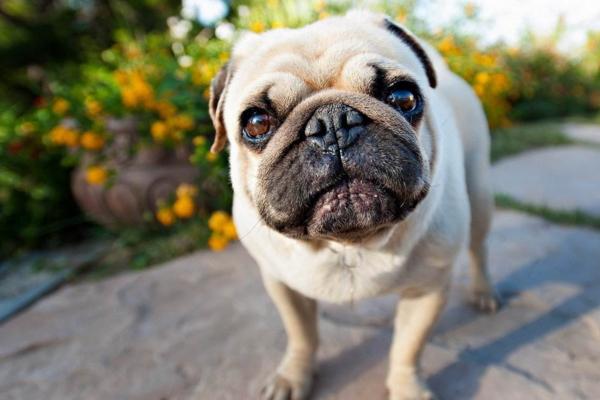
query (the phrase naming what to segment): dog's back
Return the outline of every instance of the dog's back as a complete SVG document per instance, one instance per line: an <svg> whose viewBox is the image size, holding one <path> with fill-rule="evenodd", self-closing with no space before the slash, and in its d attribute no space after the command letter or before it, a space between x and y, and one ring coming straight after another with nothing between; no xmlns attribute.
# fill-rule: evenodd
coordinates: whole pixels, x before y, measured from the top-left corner
<svg viewBox="0 0 600 400"><path fill-rule="evenodd" d="M439 83L436 90L446 99L448 104L453 111L455 122L459 130L463 147L465 176L471 211L470 248L470 255L471 269L475 274L474 284L477 290L484 291L488 289L484 287L487 281L486 277L478 277L478 271L485 270L487 248L484 242L490 227L493 210L493 193L491 185L490 168L490 135L486 117L480 101L470 85L450 70L441 55L430 45L423 43L437 73ZM474 267L479 264L479 268Z"/></svg>

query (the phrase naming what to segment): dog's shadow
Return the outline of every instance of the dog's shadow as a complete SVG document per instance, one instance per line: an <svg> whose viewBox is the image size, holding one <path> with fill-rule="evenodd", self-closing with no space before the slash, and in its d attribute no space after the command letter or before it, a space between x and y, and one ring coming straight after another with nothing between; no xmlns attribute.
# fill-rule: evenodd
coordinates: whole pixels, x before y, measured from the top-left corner
<svg viewBox="0 0 600 400"><path fill-rule="evenodd" d="M496 315L488 316L465 310L466 304L459 306L462 310L450 310L434 334L432 340L434 344L442 337L452 337L453 332L468 324L479 322L481 318L487 319L485 326L491 337L503 318L510 319L520 295L525 292L549 284L566 284L577 288L577 293L542 311L534 318L513 328L501 336L479 346L464 346L452 361L426 378L430 386L440 399L475 399L480 389L481 379L490 367L494 366L525 379L529 383L548 393L553 394L552 384L541 378L543 371L528 371L507 361L510 356L520 349L578 320L600 306L600 269L597 261L600 257L600 235L596 245L578 249L580 231L573 230L563 238L560 247L540 258L524 264L497 282L496 286L503 298L503 309ZM320 375L313 396L318 399L340 398L335 395L368 372L370 380L375 376L380 381L368 387L381 387L380 393L371 393L369 398L385 400L385 371L387 367L387 356L392 334L392 328L382 328L357 345L331 358L323 360L319 366ZM575 253L582 251L587 252L584 256ZM374 373L368 371L374 368L378 371Z"/></svg>

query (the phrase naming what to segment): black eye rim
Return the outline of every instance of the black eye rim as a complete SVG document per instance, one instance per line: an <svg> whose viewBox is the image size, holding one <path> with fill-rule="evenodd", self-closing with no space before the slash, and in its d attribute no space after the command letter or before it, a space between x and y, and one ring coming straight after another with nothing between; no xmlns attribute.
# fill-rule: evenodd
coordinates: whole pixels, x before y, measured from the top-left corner
<svg viewBox="0 0 600 400"><path fill-rule="evenodd" d="M396 82L390 85L384 94L382 101L392 107L404 116L411 123L418 117L423 113L424 107L424 99L418 86L415 82L408 80L401 80L403 81ZM410 91L415 97L416 104L414 108L409 111L405 111L389 103L388 100L392 93L399 90L403 90Z"/></svg>
<svg viewBox="0 0 600 400"><path fill-rule="evenodd" d="M260 107L250 107L241 114L240 121L242 136L245 140L251 143L255 144L259 144L264 142L272 135L275 130L276 120L272 113L265 109ZM271 119L272 123L270 127L269 131L261 135L255 136L250 135L246 130L246 126L250 119L257 114L264 114L268 115Z"/></svg>

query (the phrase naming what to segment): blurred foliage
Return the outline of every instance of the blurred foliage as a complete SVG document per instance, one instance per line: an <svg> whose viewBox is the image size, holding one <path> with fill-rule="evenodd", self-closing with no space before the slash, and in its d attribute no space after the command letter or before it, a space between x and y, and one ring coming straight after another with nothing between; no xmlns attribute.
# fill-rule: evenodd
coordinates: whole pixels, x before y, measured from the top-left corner
<svg viewBox="0 0 600 400"><path fill-rule="evenodd" d="M46 110L37 110L25 120L17 116L14 111L9 108L0 114L0 259L3 255L12 254L18 249L23 248L57 245L61 241L76 239L84 219L74 202L70 188L70 166L65 162L64 155L61 151L45 147L42 140L44 132L52 118Z"/></svg>
<svg viewBox="0 0 600 400"><path fill-rule="evenodd" d="M46 91L46 78L49 73L76 75L79 70L78 64L93 57L114 42L116 32L123 31L138 34L165 29L165 16L177 14L180 6L180 0L2 0L0 4L0 74L3 78L0 82L0 97L28 105L38 96Z"/></svg>
<svg viewBox="0 0 600 400"><path fill-rule="evenodd" d="M106 152L115 138L105 125L109 118L136 118L140 137L135 149L155 145L173 149L179 145L194 148L190 159L202 172L202 180L180 188L158 204L150 231L166 234L198 223L206 228L196 240L218 251L236 236L229 216L219 211L231 206L231 194L228 182L226 156L209 153L213 133L207 111L208 85L228 56L231 44L241 32L296 27L346 11L356 1L344 0L232 0L229 15L211 27L179 17L180 0L8 0L0 2L0 139L0 257L20 249L72 239L87 222L72 200L69 181L72 168L85 163L89 184L109 185L116 173ZM595 113L600 107L600 33L590 32L586 46L567 55L556 50L563 29L560 25L551 37L525 36L520 47L510 47L502 43L483 45L476 32L486 28L475 5L465 4L462 16L441 29L431 31L428 24L415 12L420 0L383 1L375 0L361 3L369 8L389 15L435 45L453 70L471 84L482 101L491 126L496 128L493 158L549 143L558 144L566 140L554 128L508 129L515 122ZM158 260L155 256L139 256L136 265ZM126 247L144 249L137 241L122 240ZM146 229L135 234L127 233L126 237L144 237Z"/></svg>

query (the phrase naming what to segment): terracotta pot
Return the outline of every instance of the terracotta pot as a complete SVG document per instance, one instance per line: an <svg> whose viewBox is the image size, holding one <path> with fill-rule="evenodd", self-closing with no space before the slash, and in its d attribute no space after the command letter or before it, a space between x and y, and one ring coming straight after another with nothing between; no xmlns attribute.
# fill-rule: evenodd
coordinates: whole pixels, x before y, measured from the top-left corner
<svg viewBox="0 0 600 400"><path fill-rule="evenodd" d="M138 144L138 135L136 119L131 118L126 119L111 119L107 121L107 131L114 136L114 141L104 150L107 160L105 164L116 172L116 178L111 185L93 185L86 182L85 175L86 168L91 162L91 158L84 158L79 167L74 170L72 177L72 190L77 202L84 212L97 222L108 227L140 226L149 220L147 216L155 212L157 201L161 199L167 199L181 183L194 183L199 175L199 170L188 161L192 150L183 146L175 149L168 149L158 146L151 146L140 148L134 151L134 146Z"/></svg>

